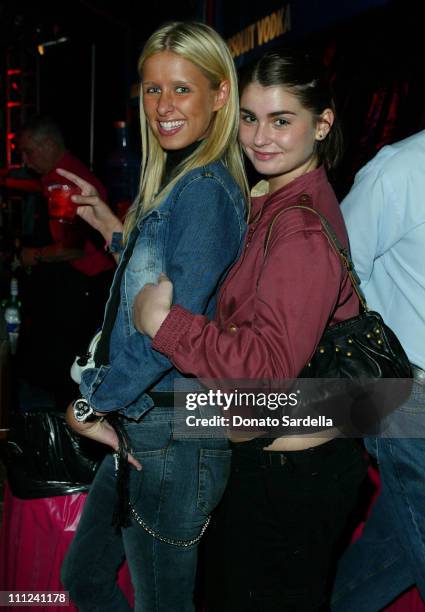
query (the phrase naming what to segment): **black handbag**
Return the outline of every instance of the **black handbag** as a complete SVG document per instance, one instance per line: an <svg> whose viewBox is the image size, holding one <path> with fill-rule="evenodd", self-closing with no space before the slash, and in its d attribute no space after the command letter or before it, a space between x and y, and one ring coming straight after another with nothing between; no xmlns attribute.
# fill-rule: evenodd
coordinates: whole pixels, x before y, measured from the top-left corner
<svg viewBox="0 0 425 612"><path fill-rule="evenodd" d="M412 383L412 370L407 356L395 333L386 325L379 313L369 310L349 253L341 244L326 218L316 210L307 205L295 205L280 211L272 220L266 234L264 252L265 258L273 225L279 216L289 210L298 209L306 210L318 216L331 246L337 254L348 274L354 290L360 301L362 312L356 316L327 327L311 359L299 374L296 385L302 400L298 407L297 415L320 414L331 418L336 425L344 428L344 433L359 435L375 433L376 426L382 418L402 404L409 396ZM301 196L301 202L312 201L306 193Z"/></svg>

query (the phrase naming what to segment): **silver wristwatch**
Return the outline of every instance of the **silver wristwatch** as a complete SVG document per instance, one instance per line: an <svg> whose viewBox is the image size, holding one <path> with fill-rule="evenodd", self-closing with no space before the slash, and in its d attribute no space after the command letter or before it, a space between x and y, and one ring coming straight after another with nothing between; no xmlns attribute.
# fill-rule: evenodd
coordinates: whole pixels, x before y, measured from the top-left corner
<svg viewBox="0 0 425 612"><path fill-rule="evenodd" d="M95 414L95 412L93 408L86 399L80 398L73 401L72 406L75 419L80 423L92 422L100 419L101 417Z"/></svg>

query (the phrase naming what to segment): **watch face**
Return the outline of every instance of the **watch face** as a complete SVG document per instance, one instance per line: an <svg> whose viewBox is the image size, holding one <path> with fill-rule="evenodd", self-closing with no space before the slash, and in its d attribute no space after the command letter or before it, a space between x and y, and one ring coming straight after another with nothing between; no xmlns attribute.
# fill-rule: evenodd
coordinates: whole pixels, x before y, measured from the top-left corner
<svg viewBox="0 0 425 612"><path fill-rule="evenodd" d="M75 419L79 422L85 422L94 412L93 408L90 405L85 399L79 399L74 401L73 406L74 415Z"/></svg>

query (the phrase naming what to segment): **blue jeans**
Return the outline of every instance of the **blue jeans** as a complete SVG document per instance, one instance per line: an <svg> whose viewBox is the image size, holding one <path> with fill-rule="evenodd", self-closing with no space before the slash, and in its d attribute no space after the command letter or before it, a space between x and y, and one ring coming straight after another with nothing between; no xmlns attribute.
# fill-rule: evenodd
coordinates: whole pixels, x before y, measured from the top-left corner
<svg viewBox="0 0 425 612"><path fill-rule="evenodd" d="M384 607L405 590L415 584L425 601L425 438L404 436L424 435L425 413L425 386L414 382L410 398L404 405L384 420L381 437L366 439L367 450L378 459L382 489L367 521L361 537L346 551L339 564L332 602L332 612L376 612Z"/></svg>
<svg viewBox="0 0 425 612"><path fill-rule="evenodd" d="M229 474L231 453L226 439L174 439L173 434L173 413L167 408L154 408L139 423L126 421L126 427L134 453L144 468L140 473L131 467L129 486L132 507L155 535L151 535L133 518L130 526L117 531L111 524L112 514L116 500L116 479L113 456L106 456L91 486L76 535L65 559L62 570L63 584L80 611L127 612L131 609L116 582L117 569L126 557L135 593L135 610L139 612L190 612L194 611L193 594L197 560L197 543L185 547L159 539L190 541L198 536L209 515L222 496Z"/></svg>

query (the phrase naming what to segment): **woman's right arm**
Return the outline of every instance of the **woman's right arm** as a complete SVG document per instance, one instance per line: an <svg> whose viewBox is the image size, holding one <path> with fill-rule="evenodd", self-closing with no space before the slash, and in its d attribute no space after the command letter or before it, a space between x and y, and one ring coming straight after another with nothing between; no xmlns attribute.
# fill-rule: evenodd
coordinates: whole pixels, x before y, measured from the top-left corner
<svg viewBox="0 0 425 612"><path fill-rule="evenodd" d="M111 244L114 233L122 233L123 229L123 225L119 218L114 214L110 208L100 197L95 187L75 174L58 167L57 173L66 178L81 189L81 195L72 196L72 200L78 205L77 213L80 217L95 229L100 232L108 245ZM118 254L114 253L114 257L118 260Z"/></svg>
<svg viewBox="0 0 425 612"><path fill-rule="evenodd" d="M269 249L257 287L252 321L233 324L229 315L225 326L215 321L208 320L205 316L194 314L178 305L174 305L167 317L170 290L168 281L162 280L156 289L161 292L157 306L160 318L152 332L161 324L153 339L152 347L168 357L181 372L195 375L200 378L278 380L296 377L311 357L335 308L339 293L341 278L341 264L320 227L308 232L300 231L287 238L282 223L277 221ZM135 322L139 330L138 320L141 304L137 299ZM235 303L232 308L237 311L238 307Z"/></svg>
<svg viewBox="0 0 425 612"><path fill-rule="evenodd" d="M174 193L168 225L169 231L164 246L164 269L173 280L176 300L183 306L196 313L205 313L214 303L215 294L226 272L234 262L239 250L245 227L243 216L242 199L233 200L218 177L199 174L190 180ZM125 409L137 400L143 392L151 388L173 367L170 361L159 353L151 350L151 342L148 337L137 333L132 333L122 340L109 365L85 370L80 388L83 396L100 412ZM137 278L141 272L140 267L134 271ZM158 266L163 264L159 259Z"/></svg>

